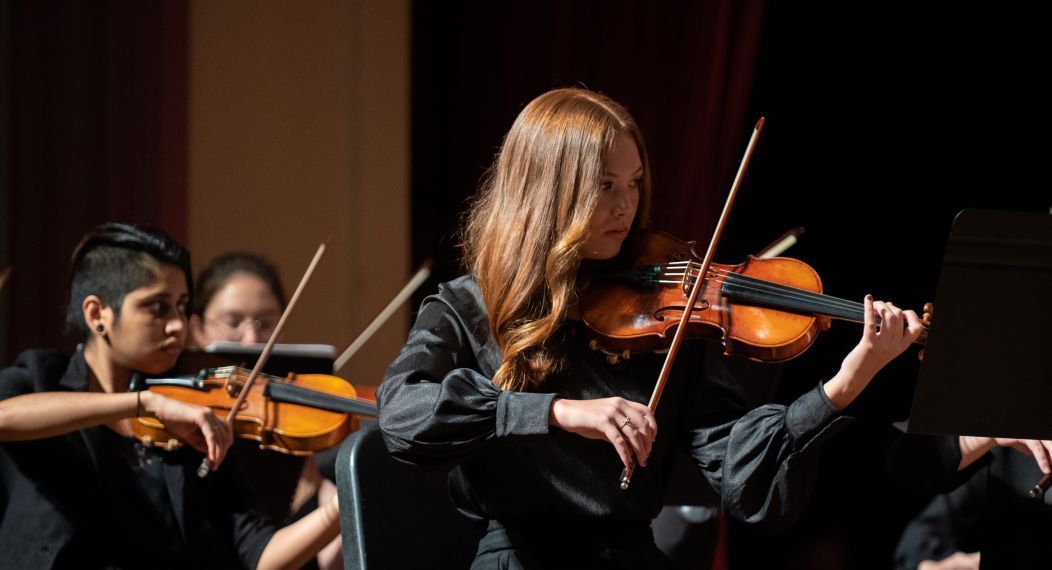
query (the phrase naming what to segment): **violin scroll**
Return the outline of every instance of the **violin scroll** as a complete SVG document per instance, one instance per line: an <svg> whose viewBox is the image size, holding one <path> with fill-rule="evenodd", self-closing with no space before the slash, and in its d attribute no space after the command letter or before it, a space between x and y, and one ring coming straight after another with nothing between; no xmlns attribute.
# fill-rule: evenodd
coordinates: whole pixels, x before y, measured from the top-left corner
<svg viewBox="0 0 1052 570"><path fill-rule="evenodd" d="M923 305L923 314L921 320L922 324L925 326L925 330L921 332L921 336L917 341L923 345L926 345L927 337L927 333L932 324L933 319L934 307L933 303L928 302ZM925 348L922 348L917 355L918 360L923 361L924 358Z"/></svg>

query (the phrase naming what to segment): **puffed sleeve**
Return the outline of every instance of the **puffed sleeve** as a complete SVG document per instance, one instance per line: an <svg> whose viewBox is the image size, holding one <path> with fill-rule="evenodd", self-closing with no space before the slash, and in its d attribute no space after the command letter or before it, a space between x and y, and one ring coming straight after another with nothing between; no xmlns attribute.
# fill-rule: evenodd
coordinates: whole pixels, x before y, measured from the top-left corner
<svg viewBox="0 0 1052 570"><path fill-rule="evenodd" d="M447 289L426 299L401 353L388 369L382 384L378 389L379 425L388 448L397 459L420 465L445 463L483 449L499 441L547 435L549 431L548 419L554 394L501 391L489 378L500 361L489 335L481 305L472 295L457 295Z"/></svg>
<svg viewBox="0 0 1052 570"><path fill-rule="evenodd" d="M700 382L689 423L688 451L716 490L721 494L725 511L741 521L779 528L793 522L806 508L815 482L818 452L823 442L846 426L851 419L841 415L828 399L821 385L805 393L789 405L764 405L747 412L734 382L718 354L710 351L705 360L705 382Z"/></svg>

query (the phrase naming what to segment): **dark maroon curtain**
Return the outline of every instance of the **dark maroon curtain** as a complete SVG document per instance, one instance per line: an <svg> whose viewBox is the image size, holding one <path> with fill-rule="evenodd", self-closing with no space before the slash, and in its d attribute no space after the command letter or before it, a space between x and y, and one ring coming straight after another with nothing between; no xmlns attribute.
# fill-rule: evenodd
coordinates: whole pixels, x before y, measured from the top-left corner
<svg viewBox="0 0 1052 570"><path fill-rule="evenodd" d="M416 258L437 257L439 281L458 275L453 227L519 109L535 95L555 87L582 84L623 102L639 121L649 144L655 184L655 225L689 239L708 240L753 125L761 112L769 118L715 261L738 263L792 227L805 226L808 233L788 253L816 268L829 294L860 301L866 293L916 309L933 297L947 234L956 212L969 207L1046 212L1050 206L1043 111L1050 96L1044 80L1046 19L1031 7L894 6L875 3L806 3L702 0L697 2L416 2L413 6L413 245ZM732 523L730 555L732 568L888 568L901 526L920 505L917 495L888 481L883 464L887 422L906 418L918 361L908 355L887 367L848 412L864 419L826 445L809 513L779 536ZM836 372L842 359L858 341L859 327L838 322L804 355L785 366L777 400L786 404ZM991 297L979 302L1000 307L1011 295L991 285Z"/></svg>
<svg viewBox="0 0 1052 570"><path fill-rule="evenodd" d="M97 1L15 1L4 6L10 10L10 89L11 121L8 138L12 151L8 197L10 258L15 273L2 294L7 305L8 359L30 346L60 346L71 341L60 336L68 286L67 261L74 244L89 228L106 221L124 221L157 225L183 241L186 234L187 7L184 2Z"/></svg>
<svg viewBox="0 0 1052 570"><path fill-rule="evenodd" d="M683 87L667 93L673 112L682 115L682 122L667 116L663 118L665 126L656 133L665 139L656 148L668 153L669 161L660 177L664 184L656 192L654 225L688 239L696 239L705 244L713 232L754 123L757 118L750 113L750 102L760 41L763 7L761 1L739 2L704 2L708 9L691 22L696 28L684 50Z"/></svg>
<svg viewBox="0 0 1052 570"><path fill-rule="evenodd" d="M533 97L552 88L579 85L601 91L627 106L642 127L650 153L655 181L654 226L690 239L708 240L754 120L749 105L764 13L763 0L686 2L566 1L545 0L526 2L413 3L412 98L412 201L414 257L438 259L440 280L459 273L454 234L466 198L471 195L517 113Z"/></svg>

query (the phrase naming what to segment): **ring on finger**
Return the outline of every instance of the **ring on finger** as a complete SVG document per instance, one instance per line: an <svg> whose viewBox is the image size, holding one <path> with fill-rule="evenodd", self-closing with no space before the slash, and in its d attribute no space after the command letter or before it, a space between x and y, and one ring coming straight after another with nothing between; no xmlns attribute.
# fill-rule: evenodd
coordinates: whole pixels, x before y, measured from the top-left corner
<svg viewBox="0 0 1052 570"><path fill-rule="evenodd" d="M619 427L623 428L626 426L631 424L630 418L627 416L625 416Z"/></svg>

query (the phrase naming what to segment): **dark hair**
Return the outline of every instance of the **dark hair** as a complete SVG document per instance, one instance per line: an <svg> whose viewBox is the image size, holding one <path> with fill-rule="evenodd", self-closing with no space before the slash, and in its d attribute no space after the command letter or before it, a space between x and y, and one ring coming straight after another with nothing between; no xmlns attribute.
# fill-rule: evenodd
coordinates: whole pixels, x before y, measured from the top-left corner
<svg viewBox="0 0 1052 570"><path fill-rule="evenodd" d="M204 311L216 293L236 274L243 273L257 277L265 283L277 299L281 307L285 307L285 297L278 273L273 264L260 255L248 252L238 251L221 255L213 259L200 273L197 280L199 294L194 300L192 313L202 317Z"/></svg>
<svg viewBox="0 0 1052 570"><path fill-rule="evenodd" d="M68 328L86 335L91 334L84 320L81 304L88 295L97 295L105 305L113 310L115 318L119 316L124 297L131 291L148 285L158 277L160 263L172 265L183 271L191 300L193 296L190 257L189 251L164 232L155 228L118 223L106 223L97 227L83 237L74 250L71 260L70 298L66 319Z"/></svg>

